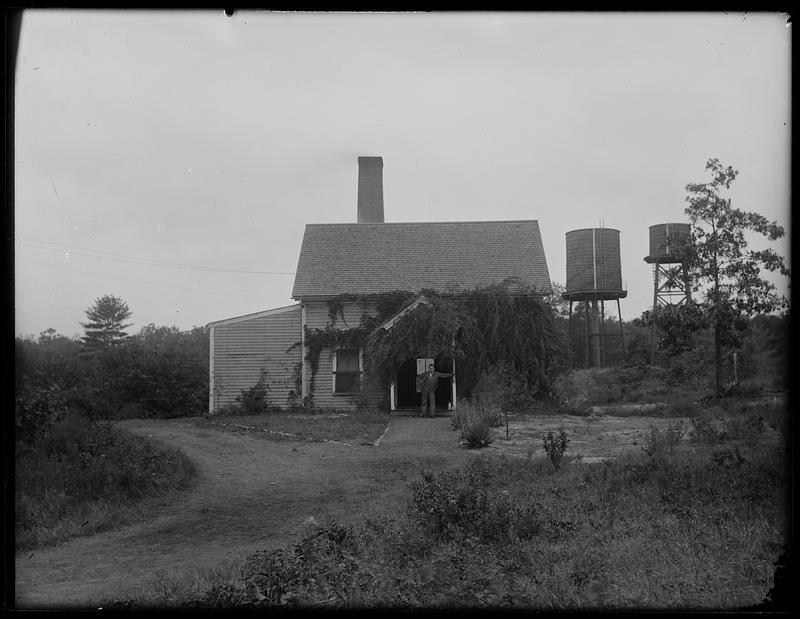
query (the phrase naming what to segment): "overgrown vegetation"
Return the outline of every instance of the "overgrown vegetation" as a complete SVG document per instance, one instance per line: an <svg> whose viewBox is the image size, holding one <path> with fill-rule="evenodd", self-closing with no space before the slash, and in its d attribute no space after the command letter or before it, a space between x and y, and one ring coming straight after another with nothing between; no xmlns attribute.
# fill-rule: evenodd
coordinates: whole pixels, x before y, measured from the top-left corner
<svg viewBox="0 0 800 619"><path fill-rule="evenodd" d="M410 358L456 358L462 395L470 396L473 386L485 390L489 383L498 391L501 405L517 406L522 403L551 396L556 379L569 368L569 361L563 335L557 327L555 310L533 290L512 279L500 284L479 288L463 293L445 294L431 290L420 291L426 301L404 315L388 331L376 328L409 305L419 294L396 291L368 298L357 298L347 295L329 301L329 322L325 329L306 329L306 360L311 373L309 389L312 393L321 351L337 347L365 348L365 379L360 399L371 405L389 403L386 387L398 368ZM359 325L337 326L344 302L357 302L364 308Z"/></svg>
<svg viewBox="0 0 800 619"><path fill-rule="evenodd" d="M737 609L761 603L773 585L772 575L789 527L784 508L788 481L784 449L766 444L714 443L715 451L662 449L656 445L673 443L667 434L652 434L646 444L652 455L600 465L571 465L557 470L544 461L477 456L464 467L426 472L410 484L405 510L378 509L363 522L326 521L306 533L299 541L274 551L256 551L225 578L218 573L205 591L150 600L159 606L178 605L186 608L337 607L520 607L542 609Z"/></svg>
<svg viewBox="0 0 800 619"><path fill-rule="evenodd" d="M174 327L157 327L151 324L144 327L138 333L112 345L87 344L78 339L70 339L48 329L37 337L17 338L15 342L15 427L17 439L29 442L68 412L80 414L90 419L117 419L137 417L168 418L199 415L207 408L208 388L208 331L199 327L185 333Z"/></svg>
<svg viewBox="0 0 800 619"><path fill-rule="evenodd" d="M76 413L67 413L30 443L18 442L15 465L15 529L17 550L62 542L77 535L88 535L126 523L139 517L138 505L143 498L160 496L190 486L196 473L193 464L178 450L159 446L106 422L91 422Z"/></svg>

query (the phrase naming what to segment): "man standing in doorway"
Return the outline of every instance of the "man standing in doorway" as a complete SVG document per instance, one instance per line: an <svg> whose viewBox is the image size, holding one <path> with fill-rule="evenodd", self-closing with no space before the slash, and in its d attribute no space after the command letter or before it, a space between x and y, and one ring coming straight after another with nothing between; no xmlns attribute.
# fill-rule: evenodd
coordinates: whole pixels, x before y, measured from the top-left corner
<svg viewBox="0 0 800 619"><path fill-rule="evenodd" d="M436 372L434 364L430 363L427 371L417 376L421 383L421 408L420 417L426 416L426 407L429 403L430 412L429 417L435 417L436 413L436 406L435 399L438 382L438 378L443 377L449 377L453 375L449 373Z"/></svg>

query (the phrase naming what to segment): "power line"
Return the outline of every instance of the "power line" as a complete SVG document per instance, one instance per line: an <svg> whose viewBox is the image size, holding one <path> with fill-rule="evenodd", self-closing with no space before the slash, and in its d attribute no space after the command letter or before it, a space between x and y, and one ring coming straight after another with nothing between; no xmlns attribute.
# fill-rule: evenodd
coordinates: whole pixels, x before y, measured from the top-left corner
<svg viewBox="0 0 800 619"><path fill-rule="evenodd" d="M274 275L294 275L294 272L281 272L248 270L177 263L118 254L101 250L89 250L66 244L58 243L23 235L15 235L15 241L23 245L52 252L72 254L121 262L187 270L257 274ZM41 242L46 245L36 245ZM26 241L35 241L33 243Z"/></svg>

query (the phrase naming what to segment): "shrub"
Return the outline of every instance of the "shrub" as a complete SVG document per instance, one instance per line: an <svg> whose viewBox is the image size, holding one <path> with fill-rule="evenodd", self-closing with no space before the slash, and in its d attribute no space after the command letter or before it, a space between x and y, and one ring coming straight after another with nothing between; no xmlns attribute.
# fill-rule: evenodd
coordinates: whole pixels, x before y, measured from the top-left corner
<svg viewBox="0 0 800 619"><path fill-rule="evenodd" d="M569 440L565 431L562 430L557 437L552 432L548 432L543 438L543 447L547 455L549 460L555 469L559 469L561 460L567 448Z"/></svg>
<svg viewBox="0 0 800 619"><path fill-rule="evenodd" d="M668 357L667 362L668 374L666 378L667 384L671 386L682 386L688 388L700 388L707 387L711 382L713 366L713 361L710 350L705 347L696 347L696 348Z"/></svg>
<svg viewBox="0 0 800 619"><path fill-rule="evenodd" d="M728 434L723 421L719 419L711 417L706 413L690 419L692 426L690 433L690 437L693 442L711 445L718 444L728 439Z"/></svg>
<svg viewBox="0 0 800 619"><path fill-rule="evenodd" d="M343 525L331 520L304 535L298 542L275 551L259 551L249 555L243 568L235 581L215 586L203 596L200 606L214 608L268 607L283 606L293 607L318 605L322 599L326 605L347 605L362 602L379 583L370 571L362 569L360 559L365 553L362 529L349 525Z"/></svg>
<svg viewBox="0 0 800 619"><path fill-rule="evenodd" d="M259 380L253 387L241 391L240 395L235 398L240 410L240 414L245 415L255 415L267 413L273 409L269 402L269 386L267 378L267 372L262 369Z"/></svg>
<svg viewBox="0 0 800 619"><path fill-rule="evenodd" d="M471 448L480 448L485 447L492 443L495 436L493 428L502 423L502 416L499 412L480 405L465 403L454 412L451 421L454 428L459 430L461 444Z"/></svg>
<svg viewBox="0 0 800 619"><path fill-rule="evenodd" d="M737 416L728 420L727 426L729 437L734 440L743 440L750 444L755 444L760 441L765 431L765 424L763 416L756 413L750 413L742 417Z"/></svg>
<svg viewBox="0 0 800 619"><path fill-rule="evenodd" d="M641 327L637 328L629 323L625 323L629 332L626 336L627 341L626 346L624 364L626 366L635 366L646 365L650 363L650 340L649 329Z"/></svg>
<svg viewBox="0 0 800 619"><path fill-rule="evenodd" d="M745 458L740 454L738 447L724 447L713 450L711 454L711 458L718 466L727 467L735 467L737 468L745 462Z"/></svg>
<svg viewBox="0 0 800 619"><path fill-rule="evenodd" d="M498 363L481 372L480 376L472 392L473 398L485 407L494 409L498 411L522 411L533 407L536 400L534 391L522 375L515 371L511 365L504 363Z"/></svg>
<svg viewBox="0 0 800 619"><path fill-rule="evenodd" d="M654 425L650 426L650 429L644 440L644 444L641 448L649 457L653 463L663 463L669 460L674 454L675 449L684 435L684 430L681 424L675 424L662 428Z"/></svg>
<svg viewBox="0 0 800 619"><path fill-rule="evenodd" d="M490 482L492 475L487 467L479 461L470 463L465 469L455 469L435 474L429 471L424 472L420 481L411 484L414 511L412 516L427 533L437 539L448 540L459 540L471 537L481 542L494 541L505 542L534 537L539 532L540 525L535 508L536 503L528 496L516 497L506 492L491 489Z"/></svg>
<svg viewBox="0 0 800 619"><path fill-rule="evenodd" d="M482 448L491 444L494 440L495 434L493 429L487 420L483 419L479 419L467 424L461 431L461 444L471 448Z"/></svg>

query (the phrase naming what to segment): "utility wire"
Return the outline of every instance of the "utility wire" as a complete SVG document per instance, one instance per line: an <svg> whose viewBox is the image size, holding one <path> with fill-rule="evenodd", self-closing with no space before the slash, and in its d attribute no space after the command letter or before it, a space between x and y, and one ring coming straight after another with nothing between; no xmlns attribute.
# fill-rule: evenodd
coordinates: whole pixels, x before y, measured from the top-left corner
<svg viewBox="0 0 800 619"><path fill-rule="evenodd" d="M155 260L118 254L101 250L89 250L66 244L58 243L23 235L16 235L15 242L35 248L58 253L66 253L129 263L197 271L207 271L241 273L275 275L294 275L293 272L260 271L196 265ZM35 241L33 243L27 241Z"/></svg>

